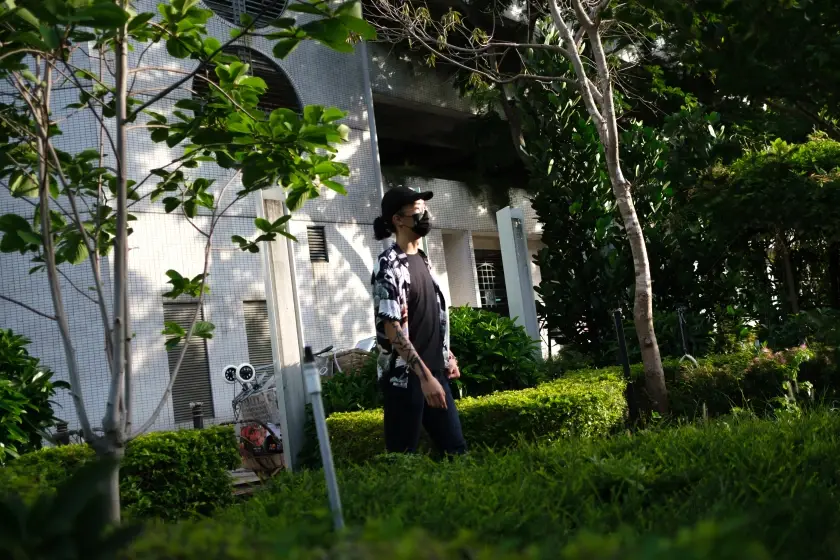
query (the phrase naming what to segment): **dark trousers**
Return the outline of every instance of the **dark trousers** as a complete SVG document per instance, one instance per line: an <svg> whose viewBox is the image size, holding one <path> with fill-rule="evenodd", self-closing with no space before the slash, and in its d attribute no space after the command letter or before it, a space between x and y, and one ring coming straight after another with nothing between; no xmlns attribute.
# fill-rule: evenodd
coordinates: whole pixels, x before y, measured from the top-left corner
<svg viewBox="0 0 840 560"><path fill-rule="evenodd" d="M386 448L389 453L414 453L417 449L421 433L421 427L425 428L438 450L446 455L458 455L466 453L466 443L463 436L458 412L454 402L449 381L444 373L438 371L432 372L441 384L446 394L447 409L432 408L426 403L418 376L409 373L407 388L396 387L386 380L391 376L382 375L381 386L384 396L384 421Z"/></svg>

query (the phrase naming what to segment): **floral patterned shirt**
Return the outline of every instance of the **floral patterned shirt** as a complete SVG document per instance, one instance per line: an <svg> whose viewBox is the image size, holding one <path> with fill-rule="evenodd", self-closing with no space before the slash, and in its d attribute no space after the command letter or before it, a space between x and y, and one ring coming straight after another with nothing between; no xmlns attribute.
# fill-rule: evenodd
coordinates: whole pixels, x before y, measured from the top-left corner
<svg viewBox="0 0 840 560"><path fill-rule="evenodd" d="M385 323L389 321L398 321L406 337L409 338L407 313L408 309L408 296L411 279L407 254L395 243L379 256L372 277L375 322L377 343L379 350L378 376L387 375L391 384L400 387L408 387L408 373L405 361L397 355L385 333ZM440 323L445 369L449 368L449 328L448 311L445 299L437 282L432 274L432 278L440 309ZM432 272L427 256L420 250L420 254Z"/></svg>

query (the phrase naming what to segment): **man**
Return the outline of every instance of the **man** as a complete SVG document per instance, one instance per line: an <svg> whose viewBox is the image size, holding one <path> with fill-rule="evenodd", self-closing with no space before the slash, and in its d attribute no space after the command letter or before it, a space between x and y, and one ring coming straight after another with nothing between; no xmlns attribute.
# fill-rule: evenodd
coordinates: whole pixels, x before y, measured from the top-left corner
<svg viewBox="0 0 840 560"><path fill-rule="evenodd" d="M421 239L430 232L430 220L426 204L434 194L430 192L421 193L402 187L389 190L381 201L382 215L374 221L375 239L382 240L394 235L397 241L378 257L378 264L373 276L373 289L377 342L380 349L379 378L384 397L384 418L387 452L412 453L417 449L422 427L426 429L436 446L446 455L465 454L466 446L450 386L450 380L460 377L457 361L448 348L448 311L441 290L432 276L428 258L420 249Z"/></svg>

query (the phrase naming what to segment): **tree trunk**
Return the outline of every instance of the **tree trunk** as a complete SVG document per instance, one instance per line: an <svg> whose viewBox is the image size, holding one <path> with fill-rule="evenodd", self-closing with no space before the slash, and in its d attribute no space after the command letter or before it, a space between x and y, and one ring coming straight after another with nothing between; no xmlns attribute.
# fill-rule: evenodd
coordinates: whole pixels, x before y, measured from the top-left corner
<svg viewBox="0 0 840 560"><path fill-rule="evenodd" d="M566 49L564 53L572 62L583 101L595 125L604 150L613 192L620 211L633 256L635 277L634 321L640 345L645 374L645 387L653 407L657 412L664 413L668 412L668 402L663 369L658 346L654 331L652 305L652 284L647 252L642 230L632 199L629 182L624 178L620 164L618 127L610 69L600 34L599 14L605 3L601 5L590 18L580 0L572 0L571 4L582 32L588 37L595 66L597 83L593 84L588 77L586 68L580 56L578 42L564 19L558 0L550 0L548 4L552 19L561 36Z"/></svg>
<svg viewBox="0 0 840 560"><path fill-rule="evenodd" d="M103 491L107 499L107 516L110 522L115 525L120 523L121 519L121 507L119 478L120 472L120 466L125 453L125 449L123 444L120 440L112 438L107 433L104 437L97 439L94 445L98 459L108 461L110 468L107 475L101 482Z"/></svg>
<svg viewBox="0 0 840 560"><path fill-rule="evenodd" d="M633 259L635 276L635 293L633 314L635 328L639 342L645 375L645 388L654 410L663 414L668 412L668 396L660 353L654 329L652 304L653 300L652 285L648 256L642 228L633 203L629 184L624 178L617 161L615 165L609 165L613 189L630 245Z"/></svg>
<svg viewBox="0 0 840 560"><path fill-rule="evenodd" d="M800 312L798 297L798 291L796 285L794 272L787 244L782 233L779 232L776 239L779 255L781 257L784 273L788 299L790 305L791 313L796 314Z"/></svg>
<svg viewBox="0 0 840 560"><path fill-rule="evenodd" d="M116 166L117 170L116 189L116 232L114 246L114 303L112 337L112 371L108 398L103 424L104 436L97 441L99 458L112 460L111 469L108 478L104 482L109 504L108 517L111 523L120 524L119 463L123 456L126 437L126 398L131 396L126 388L131 379L126 379L127 354L130 350L127 331L128 289L127 275L128 267L127 231L128 227L127 188L128 163L127 154L127 109L128 86L127 33L124 25L118 32L115 47L115 90ZM123 10L127 7L124 0L120 3Z"/></svg>

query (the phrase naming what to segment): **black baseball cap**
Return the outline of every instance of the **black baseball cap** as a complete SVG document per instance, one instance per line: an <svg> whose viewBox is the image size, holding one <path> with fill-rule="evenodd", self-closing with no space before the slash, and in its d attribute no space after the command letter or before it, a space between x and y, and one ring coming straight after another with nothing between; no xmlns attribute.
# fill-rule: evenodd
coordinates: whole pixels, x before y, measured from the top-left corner
<svg viewBox="0 0 840 560"><path fill-rule="evenodd" d="M388 190L385 194L381 202L382 217L388 220L397 213L405 206L413 204L419 200L427 201L433 198L433 192L429 191L423 192L418 192L406 187L398 187Z"/></svg>

